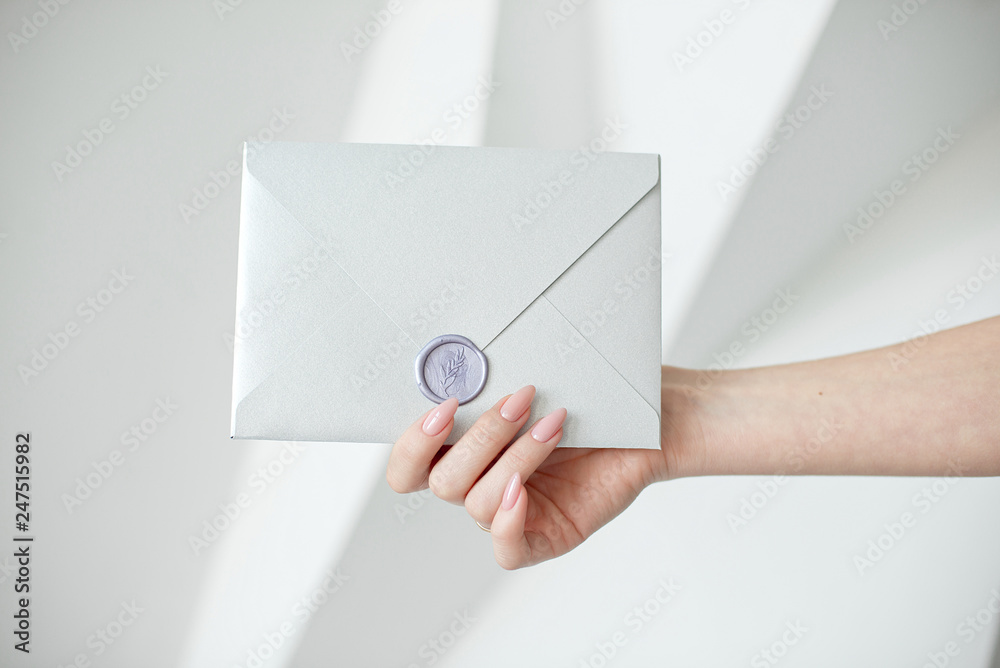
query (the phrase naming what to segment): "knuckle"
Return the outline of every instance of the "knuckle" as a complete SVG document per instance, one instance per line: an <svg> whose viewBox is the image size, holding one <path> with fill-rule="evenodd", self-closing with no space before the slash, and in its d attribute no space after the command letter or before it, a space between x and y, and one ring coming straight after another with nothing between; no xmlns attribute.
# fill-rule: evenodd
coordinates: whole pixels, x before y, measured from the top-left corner
<svg viewBox="0 0 1000 668"><path fill-rule="evenodd" d="M391 461L386 470L386 481L392 490L398 493L406 493L411 491L402 479L401 480L395 466Z"/></svg>
<svg viewBox="0 0 1000 668"><path fill-rule="evenodd" d="M443 500L448 501L452 501L456 498L453 488L449 485L447 473L439 466L431 470L428 479L428 485L434 495Z"/></svg>
<svg viewBox="0 0 1000 668"><path fill-rule="evenodd" d="M416 445L411 441L400 441L394 449L391 456L399 466L405 469L415 469L419 464L415 451Z"/></svg>
<svg viewBox="0 0 1000 668"><path fill-rule="evenodd" d="M501 553L501 554L496 555L496 560L499 566L505 570L510 571L517 570L520 566L517 562L511 559L505 554Z"/></svg>
<svg viewBox="0 0 1000 668"><path fill-rule="evenodd" d="M442 487L442 476L438 468L435 468L430 471L428 478L428 485L430 489L436 496L441 497Z"/></svg>
<svg viewBox="0 0 1000 668"><path fill-rule="evenodd" d="M469 515L481 523L488 525L492 520L493 515L488 506L482 493L473 488L465 498L464 503L465 508Z"/></svg>
<svg viewBox="0 0 1000 668"><path fill-rule="evenodd" d="M624 453L620 454L621 462L621 475L632 493L637 496L644 489L654 482L656 478L655 464L652 458L641 458L631 453Z"/></svg>
<svg viewBox="0 0 1000 668"><path fill-rule="evenodd" d="M499 566L505 570L511 571L521 569L530 563L531 548L523 544L521 547L512 549L497 547L494 549L495 559Z"/></svg>
<svg viewBox="0 0 1000 668"><path fill-rule="evenodd" d="M478 421L468 433L471 442L478 448L487 448L493 445L504 436L505 429L498 416L490 415L484 415L482 419Z"/></svg>
<svg viewBox="0 0 1000 668"><path fill-rule="evenodd" d="M509 448L504 454L505 464L512 471L521 471L522 477L527 478L527 473L531 467L529 462L524 453L514 445Z"/></svg>
<svg viewBox="0 0 1000 668"><path fill-rule="evenodd" d="M397 493L408 493L414 491L415 487L415 482L419 475L419 466L407 456L405 450L400 449L399 451L394 453L387 466L386 475L386 479L390 487Z"/></svg>
<svg viewBox="0 0 1000 668"><path fill-rule="evenodd" d="M428 480L428 475L425 473L417 484L411 485L408 491L411 492L417 492L429 489Z"/></svg>
<svg viewBox="0 0 1000 668"><path fill-rule="evenodd" d="M386 475L386 480L389 486L394 492L401 493L401 490L397 487L394 475L391 468L387 468Z"/></svg>

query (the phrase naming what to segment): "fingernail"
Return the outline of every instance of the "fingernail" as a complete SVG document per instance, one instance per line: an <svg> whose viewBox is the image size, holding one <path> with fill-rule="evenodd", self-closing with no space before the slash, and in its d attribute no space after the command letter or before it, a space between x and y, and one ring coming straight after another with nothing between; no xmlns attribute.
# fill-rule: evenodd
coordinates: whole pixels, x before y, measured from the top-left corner
<svg viewBox="0 0 1000 668"><path fill-rule="evenodd" d="M520 485L520 476L519 472L515 472L510 479L505 490L502 500L502 508L505 510L509 510L513 508L517 499Z"/></svg>
<svg viewBox="0 0 1000 668"><path fill-rule="evenodd" d="M516 392L508 398L500 409L500 413L503 418L511 422L516 422L524 413L530 405L535 393L535 387L532 385L527 385Z"/></svg>
<svg viewBox="0 0 1000 668"><path fill-rule="evenodd" d="M422 426L422 431L429 436L437 436L451 420L455 414L458 406L458 399L452 397L442 403L433 411L427 416Z"/></svg>
<svg viewBox="0 0 1000 668"><path fill-rule="evenodd" d="M531 430L531 434L534 439L539 442L546 442L552 438L560 429L565 419L567 412L565 408L559 408L540 420Z"/></svg>

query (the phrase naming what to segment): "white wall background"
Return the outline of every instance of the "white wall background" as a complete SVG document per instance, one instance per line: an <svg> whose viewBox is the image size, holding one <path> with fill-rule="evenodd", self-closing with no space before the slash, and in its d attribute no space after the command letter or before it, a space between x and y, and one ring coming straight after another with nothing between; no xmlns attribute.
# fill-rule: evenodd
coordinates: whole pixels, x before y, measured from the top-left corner
<svg viewBox="0 0 1000 668"><path fill-rule="evenodd" d="M397 496L384 482L386 446L236 442L228 440L239 179L211 187L249 135L289 140L410 142L444 125L448 143L576 147L616 115L630 126L613 149L659 152L663 167L665 363L707 366L783 286L802 298L735 363L745 367L832 355L910 338L941 307L955 325L1000 313L1000 280L988 282L960 309L947 295L1000 249L1000 44L1000 6L985 0L925 4L885 40L877 21L891 18L892 3L851 1L662 3L589 0L553 28L545 15L559 3L409 1L362 53L346 60L340 47L386 3L215 2L66 4L44 19L40 3L16 0L0 6L0 28L23 37L0 46L0 440L29 429L33 433L34 633L31 660L13 654L5 625L4 666L246 666L264 654L263 666L601 665L600 650L620 632L627 639L607 665L748 665L796 620L809 630L779 661L782 666L921 665L953 639L962 650L949 666L987 666L997 633L997 617L970 638L957 627L1000 590L1000 480L961 480L873 567L860 576L852 561L935 479L800 478L783 485L750 522L734 533L726 519L768 479L714 478L658 484L571 555L513 574L496 567L488 539L461 509L423 495ZM961 137L865 234L850 243L843 229L945 126ZM736 193L723 199L717 184L822 84L834 94ZM444 111L472 92L480 75L501 82L495 94L455 129L443 122ZM25 383L17 370L72 320L81 333ZM733 21L691 63L678 69L673 56L726 9ZM104 120L115 128L61 179L51 166ZM135 279L91 320L76 309L123 268ZM126 116L114 100L142 82L148 65L167 74ZM123 461L77 504L64 501L117 450ZM109 646L97 637L132 602L143 611ZM0 556L0 616L11 623L11 561ZM249 500L215 540L202 532L242 498ZM132 452L122 433L145 420L156 429ZM656 608L661 579L681 586L671 602ZM150 423L158 398L178 405L163 423ZM0 458L0 488L8 499L13 456ZM628 612L647 603L655 613L639 627ZM449 646L442 655L429 648L435 638ZM279 473L262 484L259 468ZM186 217L180 205L205 205ZM192 535L210 543L193 550Z"/></svg>

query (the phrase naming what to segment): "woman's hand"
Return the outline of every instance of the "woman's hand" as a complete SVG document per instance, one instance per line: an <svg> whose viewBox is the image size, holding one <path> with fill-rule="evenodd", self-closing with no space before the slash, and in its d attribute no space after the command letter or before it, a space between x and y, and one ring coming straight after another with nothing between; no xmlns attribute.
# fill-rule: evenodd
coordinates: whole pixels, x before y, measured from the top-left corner
<svg viewBox="0 0 1000 668"><path fill-rule="evenodd" d="M714 475L821 475L998 476L1000 469L1000 316L928 335L920 346L912 342L819 360L748 369L700 371L661 366L661 449L557 448L566 411L562 408L536 422L521 438L509 442L528 420L535 388L529 385L497 402L450 448L442 447L451 431L458 400L451 399L433 408L407 430L393 448L386 477L394 491L405 493L429 488L441 499L464 505L473 518L491 528L496 561L507 570L532 565L568 552L625 509L651 482L687 476Z"/></svg>
<svg viewBox="0 0 1000 668"><path fill-rule="evenodd" d="M535 389L531 384L496 402L451 448L442 448L453 427L458 401L452 398L433 408L408 428L393 448L387 468L387 481L396 492L407 493L429 488L441 499L464 506L473 518L490 529L498 565L509 570L539 563L570 551L632 503L646 485L666 477L663 451L598 448L557 448L567 410L559 409L539 420L516 441L510 441L528 420Z"/></svg>

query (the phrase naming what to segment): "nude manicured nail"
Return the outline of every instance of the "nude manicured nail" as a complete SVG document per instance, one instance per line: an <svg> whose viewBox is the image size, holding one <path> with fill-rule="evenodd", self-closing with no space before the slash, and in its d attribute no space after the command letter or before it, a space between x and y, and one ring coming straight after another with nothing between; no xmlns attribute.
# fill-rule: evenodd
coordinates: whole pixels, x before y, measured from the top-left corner
<svg viewBox="0 0 1000 668"><path fill-rule="evenodd" d="M429 436L437 436L451 420L454 416L458 406L458 399L452 397L441 404L427 416L422 426L422 431Z"/></svg>
<svg viewBox="0 0 1000 668"><path fill-rule="evenodd" d="M540 420L531 430L531 436L537 441L544 443L551 439L560 429L567 415L567 410L564 408L559 408Z"/></svg>
<svg viewBox="0 0 1000 668"><path fill-rule="evenodd" d="M520 476L519 472L515 472L512 476L508 483L502 498L502 508L505 510L511 510L515 504L518 497L520 482Z"/></svg>
<svg viewBox="0 0 1000 668"><path fill-rule="evenodd" d="M530 405L535 393L535 387L532 385L527 385L510 396L504 403L499 412L503 418L511 422L516 422L524 413Z"/></svg>

